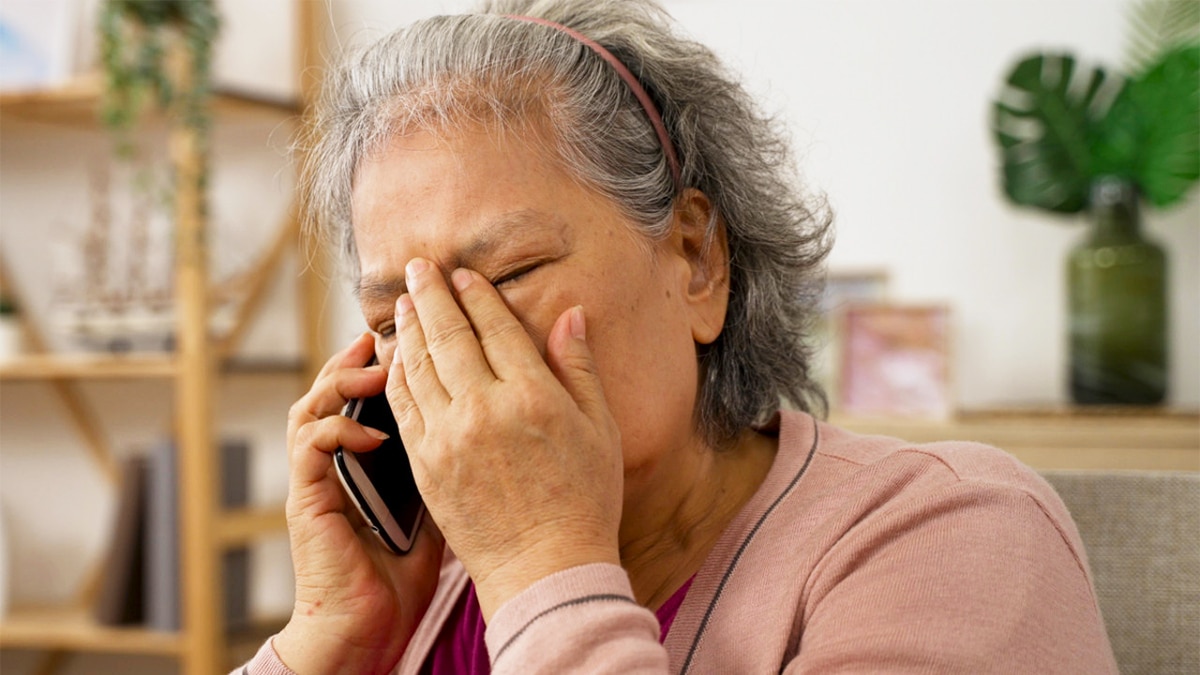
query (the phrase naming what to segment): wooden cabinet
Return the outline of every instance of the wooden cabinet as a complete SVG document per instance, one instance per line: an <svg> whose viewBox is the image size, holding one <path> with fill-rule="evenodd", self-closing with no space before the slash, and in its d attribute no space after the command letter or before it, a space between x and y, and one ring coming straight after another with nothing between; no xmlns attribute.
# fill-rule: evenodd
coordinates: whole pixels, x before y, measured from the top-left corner
<svg viewBox="0 0 1200 675"><path fill-rule="evenodd" d="M830 422L860 433L891 436L922 443L944 440L964 440L982 442L1005 450L1035 469L1092 469L1200 471L1200 414L1189 410L1118 408L1064 408L986 409L961 413L946 421L863 419L835 416Z"/></svg>

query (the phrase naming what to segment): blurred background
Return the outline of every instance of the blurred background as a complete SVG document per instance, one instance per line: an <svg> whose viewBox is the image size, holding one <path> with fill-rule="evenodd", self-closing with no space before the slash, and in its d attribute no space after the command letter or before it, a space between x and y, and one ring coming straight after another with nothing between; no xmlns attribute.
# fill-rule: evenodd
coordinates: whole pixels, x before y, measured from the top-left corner
<svg viewBox="0 0 1200 675"><path fill-rule="evenodd" d="M837 312L850 298L937 311L935 384L943 387L921 413L934 427L895 422L884 430L936 436L973 415L1070 416L1066 263L1071 249L1088 237L1088 218L1014 206L1004 195L992 125L993 104L1016 61L1034 51L1069 52L1082 62L1120 72L1129 62L1131 0L725 0L676 0L662 3L687 33L716 50L768 111L785 119L807 189L824 194L836 215L837 241L830 259L831 319L819 338L837 417L855 418L837 406L847 382L842 358L847 338ZM132 458L168 454L181 424L175 394L189 369L165 357L132 363L31 361L30 325L53 353L160 352L179 340L174 331L173 222L168 123L138 123L132 132L146 160L126 162L116 153L113 135L95 120L101 1L4 0L0 7L0 246L5 282L0 318L25 344L7 347L0 382L0 610L89 602L84 613L0 624L0 671L16 674L45 667L48 648L83 649L49 664L69 673L180 673L179 656L192 650L173 632L107 633L95 627L95 599L111 593L112 548L129 488L118 477ZM289 405L303 392L311 365L365 328L338 270L323 269L327 284L313 284L289 218L295 179L289 155L305 79L340 50L425 16L469 10L471 2L355 0L219 0L220 33L212 48L212 85L222 96L209 137L207 235L213 331L237 338L208 345L218 366L200 388L212 401L206 443L227 448L219 504L241 510L242 520L215 521L226 585L236 578L246 604L223 622L267 629L290 611L291 577L279 506L286 495L285 418ZM1169 209L1144 209L1144 233L1167 252L1168 387L1164 406L1134 415L1136 429L1171 427L1172 468L1200 467L1200 450L1192 445L1200 388L1200 203L1194 188ZM94 302L117 303L119 319L85 309Z"/></svg>

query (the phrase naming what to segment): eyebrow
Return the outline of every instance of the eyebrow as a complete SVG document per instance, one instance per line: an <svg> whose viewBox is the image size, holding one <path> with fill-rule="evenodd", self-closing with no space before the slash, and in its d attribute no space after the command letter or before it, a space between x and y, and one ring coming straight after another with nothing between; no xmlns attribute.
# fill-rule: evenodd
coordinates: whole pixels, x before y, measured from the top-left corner
<svg viewBox="0 0 1200 675"><path fill-rule="evenodd" d="M566 238L564 223L559 217L533 209L522 209L504 213L486 223L470 241L451 257L448 269L456 269L462 267L473 268L477 262L490 256L499 248L510 241L518 233L529 235L532 230L539 236L553 234ZM360 279L352 291L361 304L391 301L407 291L405 277L401 274L397 276L367 276Z"/></svg>

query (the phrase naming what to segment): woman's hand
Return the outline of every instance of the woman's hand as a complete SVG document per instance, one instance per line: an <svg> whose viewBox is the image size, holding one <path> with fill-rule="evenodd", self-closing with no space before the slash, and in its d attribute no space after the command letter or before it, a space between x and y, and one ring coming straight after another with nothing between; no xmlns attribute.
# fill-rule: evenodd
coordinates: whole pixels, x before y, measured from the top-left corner
<svg viewBox="0 0 1200 675"><path fill-rule="evenodd" d="M524 328L494 288L476 272L460 269L452 274L458 302L435 265L416 258L405 268L408 293L399 298L396 305L397 345L386 387L425 503L474 582L486 620L500 605L539 579L558 571L595 561L619 564L618 535L623 495L623 463L618 429L607 407L586 337L583 308L564 310L549 333L545 361Z"/></svg>
<svg viewBox="0 0 1200 675"><path fill-rule="evenodd" d="M386 373L382 366L362 367L373 353L373 341L365 334L327 362L309 392L290 409L288 428L290 483L286 509L296 583L295 604L290 622L272 643L281 660L293 670L302 673L333 672L387 673L396 665L436 589L444 542L431 519L426 517L410 553L399 557L384 548L354 510L336 476L331 453L340 446L352 451L372 450L382 442L375 432L339 414L348 399L376 395L384 389Z"/></svg>

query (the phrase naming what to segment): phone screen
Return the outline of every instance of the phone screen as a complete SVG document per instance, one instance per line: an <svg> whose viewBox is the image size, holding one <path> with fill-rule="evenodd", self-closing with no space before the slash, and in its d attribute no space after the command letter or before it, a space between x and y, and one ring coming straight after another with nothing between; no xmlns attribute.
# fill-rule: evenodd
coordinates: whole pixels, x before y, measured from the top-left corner
<svg viewBox="0 0 1200 675"><path fill-rule="evenodd" d="M352 400L348 404L345 414L362 424L388 434L389 438L373 451L354 453L339 448L335 453L335 463L340 477L348 493L368 523L390 549L397 553L404 553L410 549L424 511L424 506L416 485L397 425L385 395L381 394L373 397Z"/></svg>

